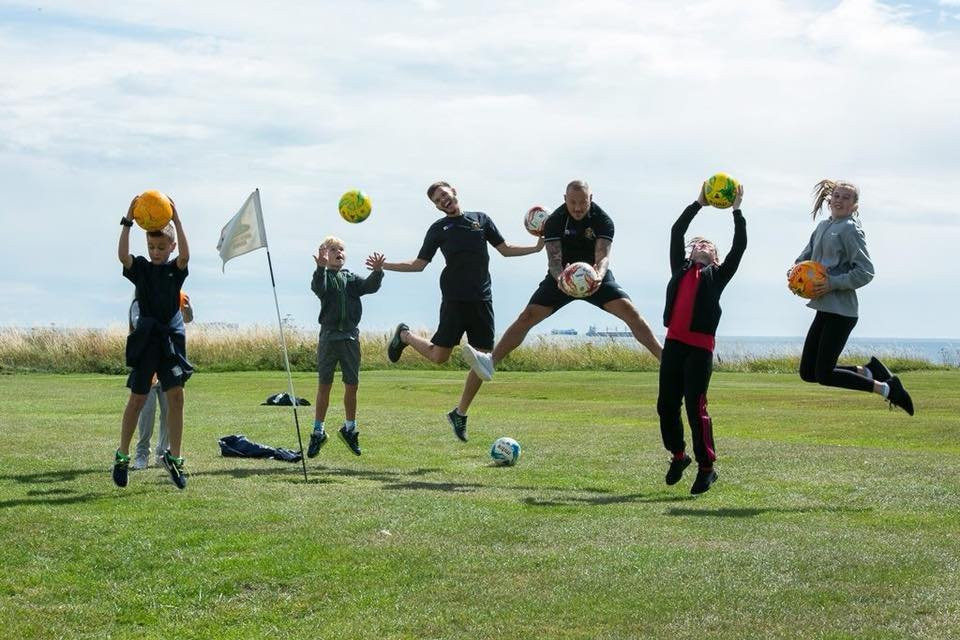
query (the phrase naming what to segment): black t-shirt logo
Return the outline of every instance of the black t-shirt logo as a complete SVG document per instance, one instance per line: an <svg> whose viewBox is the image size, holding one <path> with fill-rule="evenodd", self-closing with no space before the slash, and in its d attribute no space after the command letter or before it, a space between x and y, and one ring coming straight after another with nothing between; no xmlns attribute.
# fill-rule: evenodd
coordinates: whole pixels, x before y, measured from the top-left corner
<svg viewBox="0 0 960 640"><path fill-rule="evenodd" d="M584 234L585 238L589 240L593 240L597 237L596 236L592 228L589 228L585 229Z"/></svg>

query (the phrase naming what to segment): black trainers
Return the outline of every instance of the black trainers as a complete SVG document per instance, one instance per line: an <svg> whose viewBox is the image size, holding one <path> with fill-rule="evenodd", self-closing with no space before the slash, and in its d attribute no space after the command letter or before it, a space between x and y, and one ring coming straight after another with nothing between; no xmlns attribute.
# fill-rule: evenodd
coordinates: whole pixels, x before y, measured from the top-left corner
<svg viewBox="0 0 960 640"><path fill-rule="evenodd" d="M894 376L887 381L889 388L889 394L887 398L891 408L895 406L900 408L907 412L910 416L914 416L914 408L912 400L909 394L904 388L898 377Z"/></svg>
<svg viewBox="0 0 960 640"><path fill-rule="evenodd" d="M326 442L328 438L327 434L323 431L314 430L311 434L307 452L307 456L311 458L315 457Z"/></svg>
<svg viewBox="0 0 960 640"><path fill-rule="evenodd" d="M113 466L112 475L113 480L116 485L121 488L127 486L128 480L128 472L130 460L130 456L120 453L118 448L115 453L115 461Z"/></svg>
<svg viewBox="0 0 960 640"><path fill-rule="evenodd" d="M453 429L455 436L460 440L465 442L468 440L466 432L467 426L467 416L459 414L455 408L446 414L449 422Z"/></svg>
<svg viewBox="0 0 960 640"><path fill-rule="evenodd" d="M684 454L682 458L678 458L674 457L671 461L665 477L665 481L667 485L674 485L681 479L684 471L691 463L691 459L688 455Z"/></svg>
<svg viewBox="0 0 960 640"><path fill-rule="evenodd" d="M408 345L401 340L401 333L410 329L405 323L400 323L396 328L394 333L388 345L387 351L390 362L397 362L400 358L402 351Z"/></svg>
<svg viewBox="0 0 960 640"><path fill-rule="evenodd" d="M712 469L707 470L699 469L695 480L691 488L690 493L693 495L701 494L709 490L711 486L718 478L718 474Z"/></svg>
<svg viewBox="0 0 960 640"><path fill-rule="evenodd" d="M170 475L172 481L180 490L185 489L187 482L187 477L183 468L184 462L183 457L174 457L171 453L169 449L164 452L162 460L163 465Z"/></svg>
<svg viewBox="0 0 960 640"><path fill-rule="evenodd" d="M893 376L890 370L880 361L875 357L871 357L870 361L863 367L870 371L874 381L882 383L890 380Z"/></svg>
<svg viewBox="0 0 960 640"><path fill-rule="evenodd" d="M346 427L341 427L338 432L340 438L356 456L361 456L361 451L358 440L358 432L355 428L353 431L346 431Z"/></svg>

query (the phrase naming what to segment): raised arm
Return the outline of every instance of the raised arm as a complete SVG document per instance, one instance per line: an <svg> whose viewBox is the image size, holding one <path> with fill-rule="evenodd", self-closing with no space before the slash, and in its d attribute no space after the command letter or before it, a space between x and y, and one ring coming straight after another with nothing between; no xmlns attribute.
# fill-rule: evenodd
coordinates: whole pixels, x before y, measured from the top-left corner
<svg viewBox="0 0 960 640"><path fill-rule="evenodd" d="M535 245L523 246L512 245L506 242L502 242L494 248L503 256L508 257L523 256L539 252L545 244L541 235Z"/></svg>
<svg viewBox="0 0 960 640"><path fill-rule="evenodd" d="M398 262L383 262L382 266L382 270L402 272L418 272L423 271L429 262L420 258L416 258L410 260ZM367 258L369 260L374 256L371 256Z"/></svg>
<svg viewBox="0 0 960 640"><path fill-rule="evenodd" d="M326 289L326 282L325 271L328 260L328 248L322 244L318 250L317 255L313 256L316 264L316 268L311 280L311 289L317 297L322 299Z"/></svg>
<svg viewBox="0 0 960 640"><path fill-rule="evenodd" d="M686 250L685 235L693 219L702 208L707 205L703 185L696 200L686 207L672 226L671 231L669 255L671 272L674 273L681 269L686 257Z"/></svg>
<svg viewBox="0 0 960 640"><path fill-rule="evenodd" d="M129 269L132 265L133 259L129 252L129 238L131 226L122 225L118 245L118 258L125 269ZM133 219L133 210L136 202L139 196L133 198L129 206L125 219L132 223Z"/></svg>
<svg viewBox="0 0 960 640"><path fill-rule="evenodd" d="M178 269L182 270L186 268L190 257L189 245L180 220L176 206L173 200L169 198L173 212L172 220L174 224L177 237L178 251L176 262Z"/></svg>
<svg viewBox="0 0 960 640"><path fill-rule="evenodd" d="M379 290L381 286L383 278L383 266L385 259L382 254L376 252L367 258L365 264L372 273L365 278L358 278L360 285L360 295L370 294Z"/></svg>

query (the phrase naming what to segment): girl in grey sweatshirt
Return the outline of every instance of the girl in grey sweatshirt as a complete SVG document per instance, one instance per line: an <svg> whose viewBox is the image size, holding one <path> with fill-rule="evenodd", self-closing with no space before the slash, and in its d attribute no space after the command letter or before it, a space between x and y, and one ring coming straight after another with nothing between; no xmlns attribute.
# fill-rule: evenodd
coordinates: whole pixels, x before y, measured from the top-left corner
<svg viewBox="0 0 960 640"><path fill-rule="evenodd" d="M859 191L855 185L842 181L822 180L814 188L815 199L812 214L815 220L826 201L831 215L817 225L808 243L795 262L810 260L822 263L828 275L824 282L814 285L813 296L807 306L817 311L806 337L800 363L800 377L807 382L879 394L888 400L891 406L897 406L913 416L914 410L912 400L900 381L874 356L863 366L838 366L838 359L858 319L858 302L856 290L870 282L875 275L858 215Z"/></svg>

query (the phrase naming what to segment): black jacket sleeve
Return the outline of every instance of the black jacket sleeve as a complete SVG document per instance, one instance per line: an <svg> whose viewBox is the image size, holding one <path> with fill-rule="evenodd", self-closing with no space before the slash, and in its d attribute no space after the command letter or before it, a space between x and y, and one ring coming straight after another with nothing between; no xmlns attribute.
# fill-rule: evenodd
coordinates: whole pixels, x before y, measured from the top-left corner
<svg viewBox="0 0 960 640"><path fill-rule="evenodd" d="M737 270L747 245L746 223L741 211L738 209L733 211L734 231L732 246L726 258L718 269L718 280L717 284L721 287L725 286L733 276Z"/></svg>
<svg viewBox="0 0 960 640"><path fill-rule="evenodd" d="M685 208L671 228L670 248L669 252L671 273L677 273L683 266L686 259L685 234L695 215L699 212L702 207L698 202L693 202Z"/></svg>

